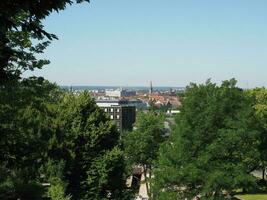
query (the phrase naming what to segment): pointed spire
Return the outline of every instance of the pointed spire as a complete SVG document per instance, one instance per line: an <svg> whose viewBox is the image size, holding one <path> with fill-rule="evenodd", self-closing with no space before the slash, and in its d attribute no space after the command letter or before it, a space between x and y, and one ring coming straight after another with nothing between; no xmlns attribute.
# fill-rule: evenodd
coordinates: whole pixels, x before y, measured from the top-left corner
<svg viewBox="0 0 267 200"><path fill-rule="evenodd" d="M152 81L150 81L150 94L154 93L153 92L153 88Z"/></svg>

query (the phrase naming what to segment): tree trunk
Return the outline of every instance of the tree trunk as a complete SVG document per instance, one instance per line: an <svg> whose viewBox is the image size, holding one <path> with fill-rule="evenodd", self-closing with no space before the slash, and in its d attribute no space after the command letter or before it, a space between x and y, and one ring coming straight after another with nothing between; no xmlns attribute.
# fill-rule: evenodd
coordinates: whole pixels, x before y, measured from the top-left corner
<svg viewBox="0 0 267 200"><path fill-rule="evenodd" d="M147 194L149 198L149 200L151 196L150 191L148 180L147 175L147 169L145 165L143 166L144 170L144 175L147 192Z"/></svg>
<svg viewBox="0 0 267 200"><path fill-rule="evenodd" d="M150 165L148 170L150 171L148 172L149 174L150 188L151 186L151 178L152 170ZM150 189L149 192L149 197L152 199L151 189L149 188Z"/></svg>
<svg viewBox="0 0 267 200"><path fill-rule="evenodd" d="M265 167L263 167L262 172L262 180L265 180Z"/></svg>

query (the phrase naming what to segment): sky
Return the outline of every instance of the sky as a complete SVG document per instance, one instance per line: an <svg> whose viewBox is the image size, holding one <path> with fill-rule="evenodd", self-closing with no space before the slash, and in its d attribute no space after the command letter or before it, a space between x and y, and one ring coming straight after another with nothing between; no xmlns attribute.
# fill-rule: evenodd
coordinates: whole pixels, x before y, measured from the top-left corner
<svg viewBox="0 0 267 200"><path fill-rule="evenodd" d="M54 33L60 38L50 45L42 56L50 60L51 64L42 69L26 74L42 76L51 81L63 85L142 86L148 86L151 80L155 86L186 86L191 82L202 83L209 78L214 82L220 83L224 79L237 78L239 87L256 87L267 86L267 0L146 0L91 0L91 4L87 3L69 6L66 10L51 14L44 22L45 27L48 32Z"/></svg>

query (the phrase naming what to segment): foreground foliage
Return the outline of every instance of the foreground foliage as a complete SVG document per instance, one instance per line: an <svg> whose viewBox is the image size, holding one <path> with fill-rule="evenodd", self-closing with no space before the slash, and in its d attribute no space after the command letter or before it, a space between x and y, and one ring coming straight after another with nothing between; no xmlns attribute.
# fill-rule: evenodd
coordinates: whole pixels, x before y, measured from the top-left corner
<svg viewBox="0 0 267 200"><path fill-rule="evenodd" d="M125 155L128 165L132 167L136 166L140 166L143 168L148 195L150 196L149 182L151 177L154 162L157 157L158 152L160 144L164 141L164 118L160 115L155 112L151 111L147 113L140 112L137 118L135 125L135 131L125 133L123 140Z"/></svg>
<svg viewBox="0 0 267 200"><path fill-rule="evenodd" d="M47 0L43 1L29 0L25 1L17 0L3 0L0 4L0 85L5 84L9 81L18 79L25 70L33 70L36 68L41 68L50 62L46 59L39 59L36 55L43 53L44 49L48 46L53 39L58 39L55 35L47 32L43 25L43 20L53 12L63 10L69 5L75 2L80 3L89 0Z"/></svg>
<svg viewBox="0 0 267 200"><path fill-rule="evenodd" d="M59 92L56 86L45 81L41 78L32 78L20 82L16 82L12 85L0 88L0 138L1 136L0 145L1 154L0 157L0 187L2 198L11 199L20 198L16 195L20 195L21 191L29 189L28 185L38 184L38 180L40 176L39 169L47 160L47 149L48 143L54 132L53 119L55 115L54 109L57 101L57 96Z"/></svg>
<svg viewBox="0 0 267 200"><path fill-rule="evenodd" d="M1 153L0 158L0 195L1 199L39 199L43 196L47 196L54 200L61 199L115 199L121 199L124 193L124 180L123 176L124 168L123 154L119 146L119 134L114 125L107 119L105 115L90 97L88 93L83 93L78 96L60 91L58 87L48 82L41 78L31 78L15 84L11 86L1 88L0 117L0 133L1 135L0 146ZM42 186L43 183L50 183L48 190Z"/></svg>
<svg viewBox="0 0 267 200"><path fill-rule="evenodd" d="M259 153L257 149L259 143L258 138L258 132L255 126L254 111L252 107L251 99L246 96L243 91L235 86L236 82L234 79L229 81L224 81L221 86L217 86L209 81L203 85L192 84L187 88L180 115L177 118L177 124L171 136L170 140L163 145L160 150L158 163L155 170L154 189L154 197L157 199L177 199L192 198L199 194L202 199L225 199L227 195L233 195L233 190L239 188L247 188L252 187L255 183L255 178L249 173L254 170L259 160Z"/></svg>
<svg viewBox="0 0 267 200"><path fill-rule="evenodd" d="M64 178L68 184L66 190L68 194L71 194L73 199L93 199L118 198L124 186L123 174L124 170L123 154L118 145L119 137L119 133L114 125L107 119L105 115L90 97L88 93L83 93L78 96L74 96L73 94L68 94L64 96L60 105L59 106L59 115L58 119L60 133L51 152L53 155L54 159L65 161L64 172ZM59 144L62 149L57 149ZM61 152L54 153L56 150Z"/></svg>
<svg viewBox="0 0 267 200"><path fill-rule="evenodd" d="M255 168L263 170L262 171L262 179L264 180L266 175L265 172L266 172L267 160L267 89L265 88L257 88L246 91L247 95L252 98L253 102L253 106L255 113L256 123L256 127L259 132L259 136L258 141L259 139L259 144L258 148L260 155L260 160L258 164Z"/></svg>

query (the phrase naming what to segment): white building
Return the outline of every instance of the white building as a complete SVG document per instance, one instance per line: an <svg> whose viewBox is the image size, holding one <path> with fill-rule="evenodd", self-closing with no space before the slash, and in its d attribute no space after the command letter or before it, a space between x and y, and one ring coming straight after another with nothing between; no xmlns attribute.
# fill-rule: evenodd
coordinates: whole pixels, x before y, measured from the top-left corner
<svg viewBox="0 0 267 200"><path fill-rule="evenodd" d="M106 91L105 89L105 95L109 97L118 98L124 97L135 96L136 94L136 92L134 91L130 91L122 89L118 89L114 90L107 89Z"/></svg>
<svg viewBox="0 0 267 200"><path fill-rule="evenodd" d="M105 95L111 97L117 98L121 98L122 96L122 90L116 89L118 90L105 90Z"/></svg>

